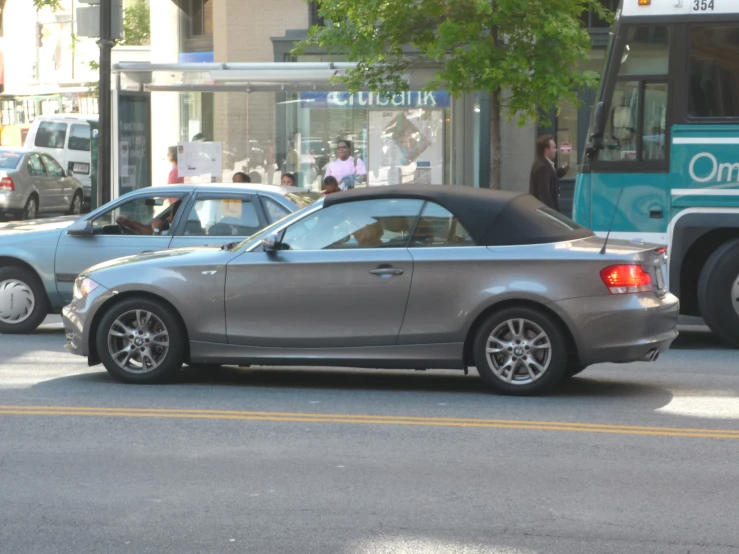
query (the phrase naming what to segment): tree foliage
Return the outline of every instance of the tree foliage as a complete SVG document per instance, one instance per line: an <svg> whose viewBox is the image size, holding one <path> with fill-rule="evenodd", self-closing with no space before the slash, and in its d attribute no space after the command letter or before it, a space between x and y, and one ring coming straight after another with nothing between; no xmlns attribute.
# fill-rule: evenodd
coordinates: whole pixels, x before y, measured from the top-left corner
<svg viewBox="0 0 739 554"><path fill-rule="evenodd" d="M46 7L50 8L55 11L61 9L61 0L33 0L33 4L36 9L41 9Z"/></svg>
<svg viewBox="0 0 739 554"><path fill-rule="evenodd" d="M134 0L127 5L123 11L123 38L118 44L132 46L141 46L150 44L150 10L147 4L144 0Z"/></svg>
<svg viewBox="0 0 739 554"><path fill-rule="evenodd" d="M133 46L140 46L150 44L150 9L145 0L132 0L127 3L123 10L123 37L118 44ZM34 7L37 9L49 8L54 11L62 9L61 0L33 0Z"/></svg>
<svg viewBox="0 0 739 554"><path fill-rule="evenodd" d="M296 47L296 54L316 45L331 53L344 53L350 61L358 62L358 69L349 71L342 79L349 90L356 91L363 87L384 92L400 92L408 88L405 74L430 63L435 77L423 88L427 90L444 89L456 95L466 92L484 91L493 95L494 119L502 113L522 124L559 105L562 100L576 101L576 89L595 85L597 73L578 70L578 62L588 56L591 46L589 34L581 22L581 15L590 8L603 18L608 15L598 0L318 0L318 16L331 24L312 28L307 40Z"/></svg>

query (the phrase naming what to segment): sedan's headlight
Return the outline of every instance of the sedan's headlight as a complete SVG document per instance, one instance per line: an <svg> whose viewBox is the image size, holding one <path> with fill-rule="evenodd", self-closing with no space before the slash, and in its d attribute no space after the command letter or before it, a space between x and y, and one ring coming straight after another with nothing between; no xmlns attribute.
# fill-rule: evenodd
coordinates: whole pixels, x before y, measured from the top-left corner
<svg viewBox="0 0 739 554"><path fill-rule="evenodd" d="M86 296L100 286L100 285L88 277L80 277L76 279L73 290L73 298L76 300L80 299Z"/></svg>

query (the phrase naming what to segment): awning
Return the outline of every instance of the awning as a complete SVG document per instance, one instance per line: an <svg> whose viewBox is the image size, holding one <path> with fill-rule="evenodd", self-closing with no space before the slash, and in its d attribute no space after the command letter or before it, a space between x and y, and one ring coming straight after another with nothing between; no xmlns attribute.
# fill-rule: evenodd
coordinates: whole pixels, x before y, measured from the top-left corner
<svg viewBox="0 0 739 554"><path fill-rule="evenodd" d="M112 71L118 74L117 87L122 90L193 92L287 92L344 90L345 86L331 82L334 78L342 75L347 70L356 68L358 64L345 62L286 62L264 63L199 63L167 64L132 62L121 62L113 65ZM421 69L405 76L406 81L411 88L423 88L433 75L430 70Z"/></svg>

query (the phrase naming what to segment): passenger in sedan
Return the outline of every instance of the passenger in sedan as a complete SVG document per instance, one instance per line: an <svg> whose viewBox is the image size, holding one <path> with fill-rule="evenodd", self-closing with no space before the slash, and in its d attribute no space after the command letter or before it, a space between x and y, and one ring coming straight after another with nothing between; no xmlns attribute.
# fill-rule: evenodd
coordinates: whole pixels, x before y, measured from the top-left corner
<svg viewBox="0 0 739 554"><path fill-rule="evenodd" d="M164 235L168 234L175 216L183 200L178 198L170 207L166 215L152 219L151 224L147 225L141 223L125 215L119 215L116 219L116 223L128 229L134 233L140 235Z"/></svg>

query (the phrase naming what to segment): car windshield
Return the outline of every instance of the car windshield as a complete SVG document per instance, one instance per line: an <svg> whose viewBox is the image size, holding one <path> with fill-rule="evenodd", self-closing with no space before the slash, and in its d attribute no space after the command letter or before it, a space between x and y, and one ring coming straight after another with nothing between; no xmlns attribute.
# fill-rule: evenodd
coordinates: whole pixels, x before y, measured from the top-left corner
<svg viewBox="0 0 739 554"><path fill-rule="evenodd" d="M20 153L10 151L0 150L0 169L7 170L12 169L16 169L20 160L22 156Z"/></svg>
<svg viewBox="0 0 739 554"><path fill-rule="evenodd" d="M313 191L302 191L300 192L290 192L285 195L285 197L296 205L300 209L304 208L312 204L325 196L322 193Z"/></svg>
<svg viewBox="0 0 739 554"><path fill-rule="evenodd" d="M240 242L230 244L228 250L235 251L248 248L256 242L260 241L270 233L277 227L296 220L302 218L305 213L315 208L317 204L315 201L307 206L275 222L249 237ZM324 195L317 193L323 199ZM317 202L322 204L322 201Z"/></svg>

